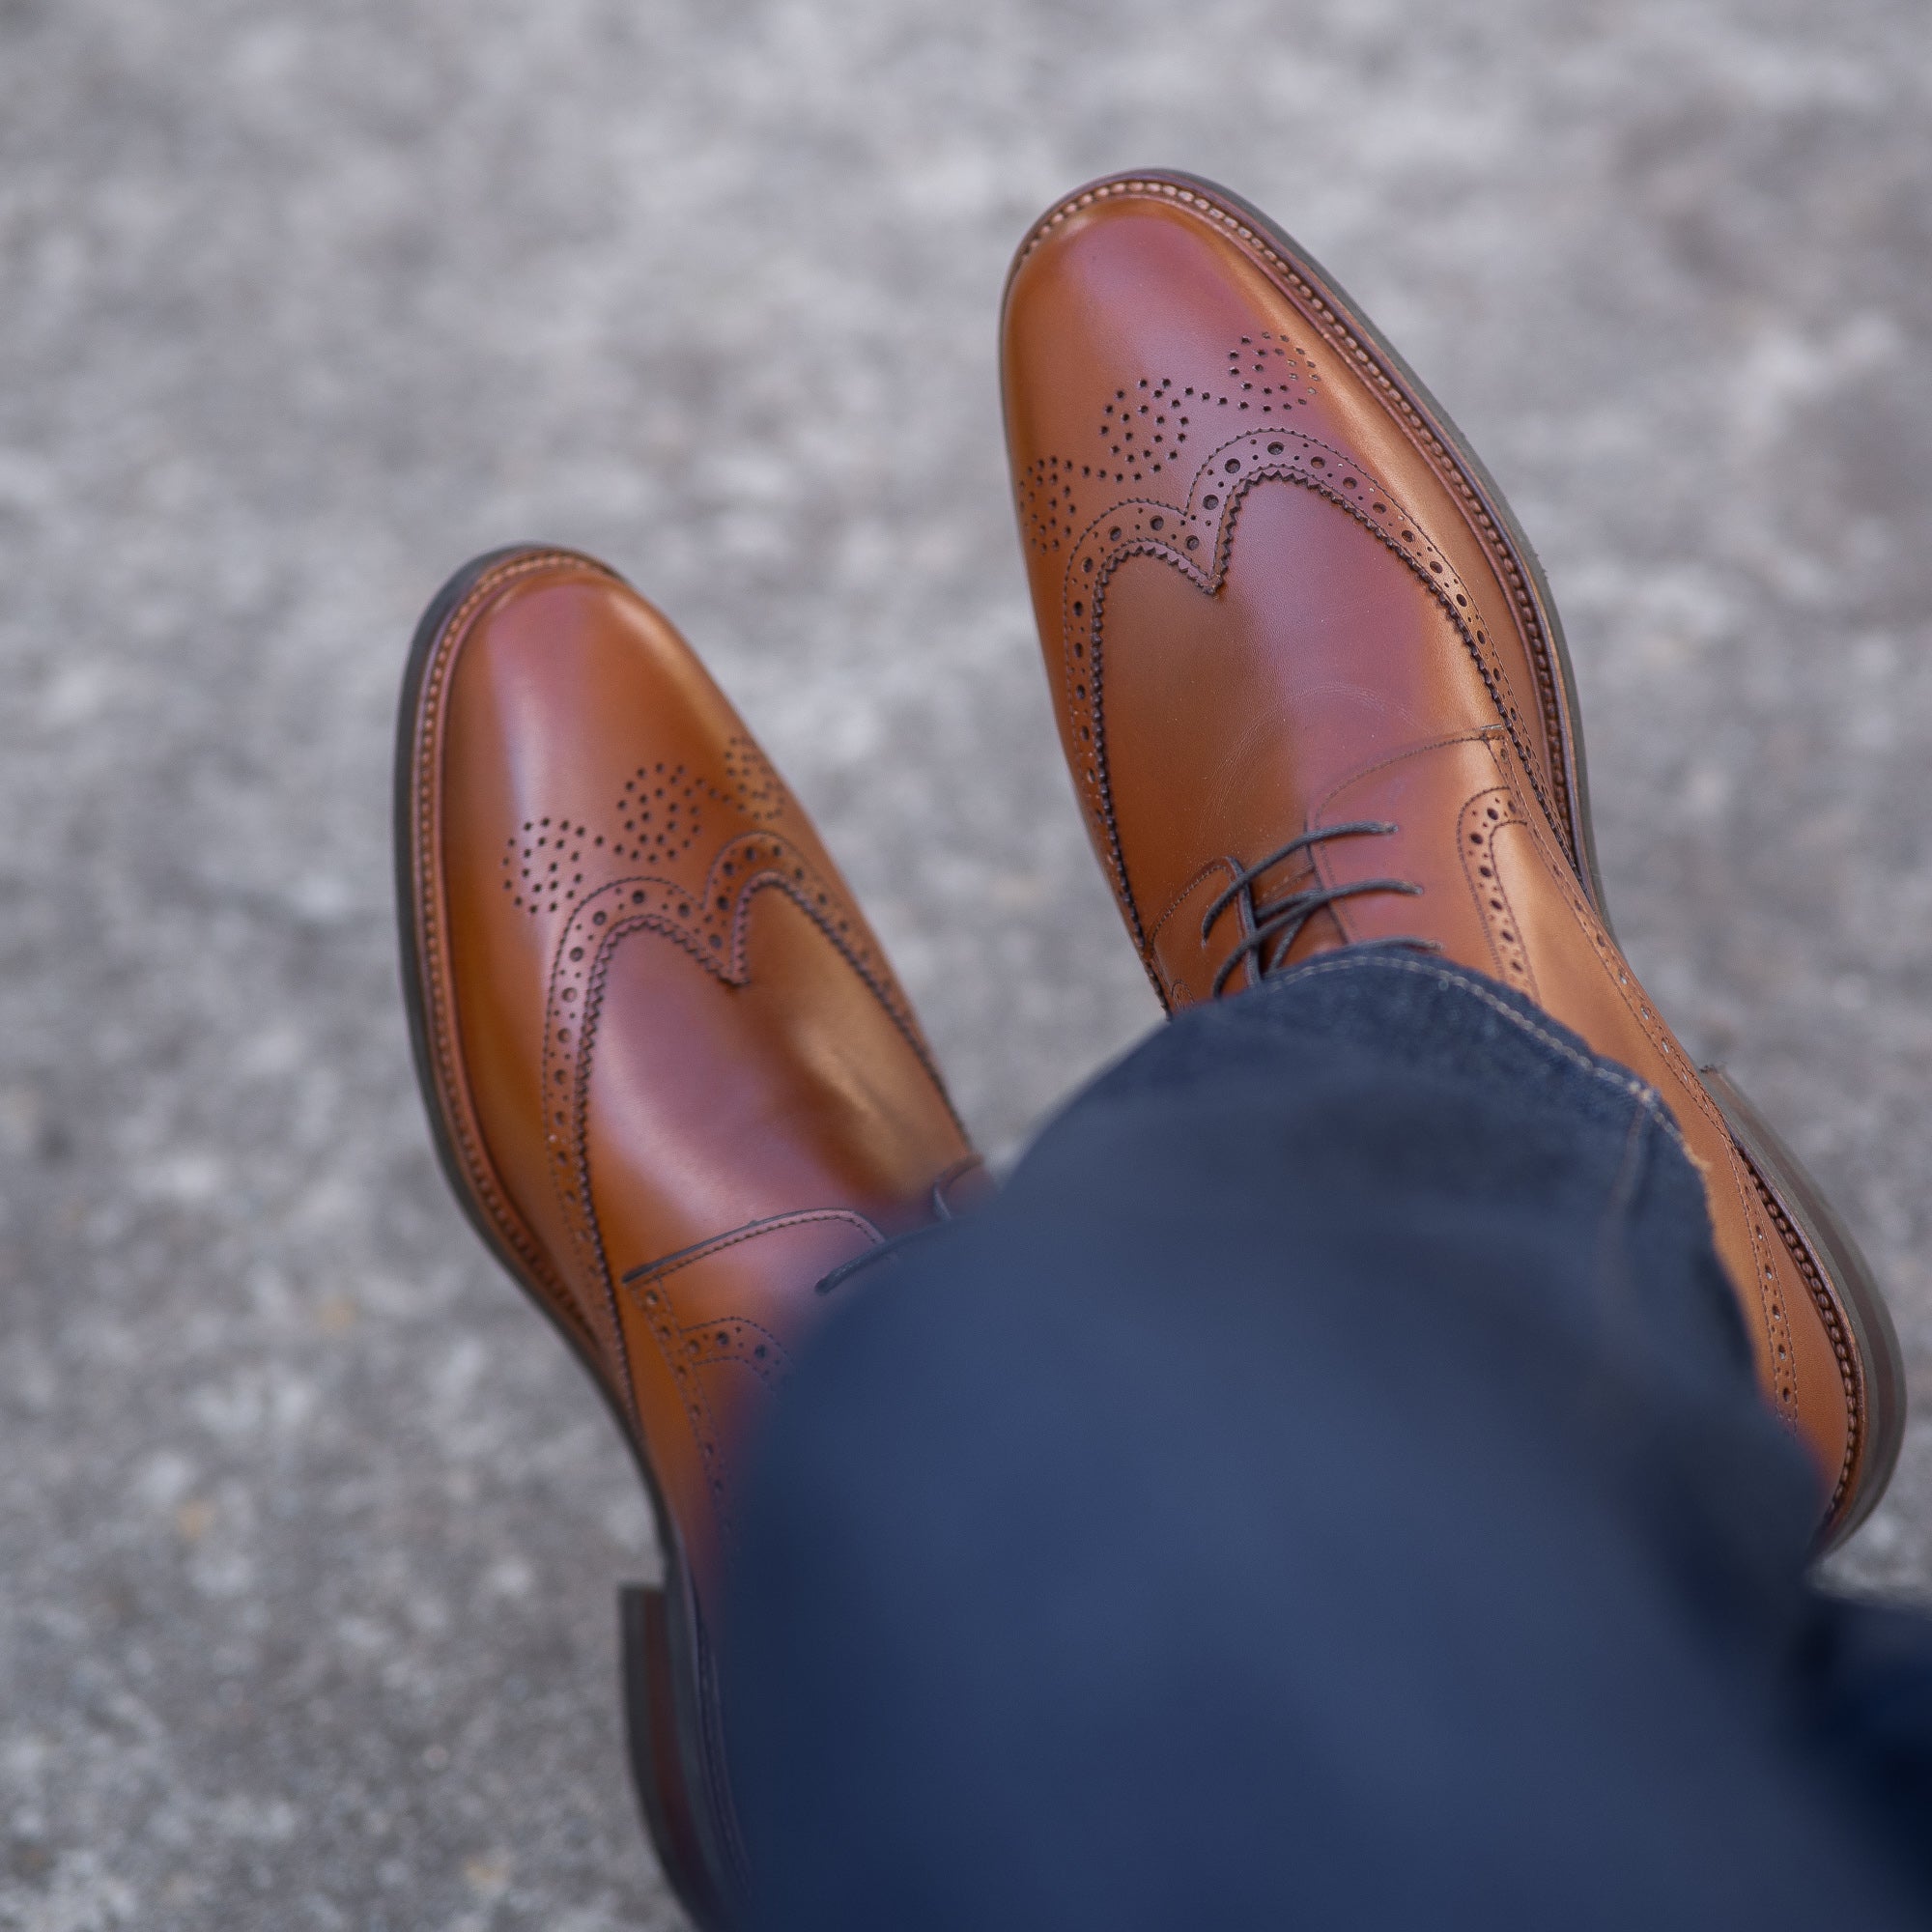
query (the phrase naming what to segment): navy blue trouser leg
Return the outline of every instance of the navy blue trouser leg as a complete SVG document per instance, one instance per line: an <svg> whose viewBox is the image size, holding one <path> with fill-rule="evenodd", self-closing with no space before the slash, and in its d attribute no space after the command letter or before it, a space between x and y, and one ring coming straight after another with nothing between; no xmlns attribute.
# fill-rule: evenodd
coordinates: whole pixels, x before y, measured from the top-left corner
<svg viewBox="0 0 1932 1932"><path fill-rule="evenodd" d="M1932 1923L1932 1641L1919 1620L1834 1606L1804 1580L1820 1486L1803 1452L1757 1399L1736 1304L1714 1256L1700 1184L1656 1094L1501 987L1411 952L1332 953L1236 999L1185 1013L1090 1088L1040 1137L995 1204L858 1274L781 1406L740 1525L724 1695L764 1932L1146 1932L1239 1927L1886 1927Z"/></svg>

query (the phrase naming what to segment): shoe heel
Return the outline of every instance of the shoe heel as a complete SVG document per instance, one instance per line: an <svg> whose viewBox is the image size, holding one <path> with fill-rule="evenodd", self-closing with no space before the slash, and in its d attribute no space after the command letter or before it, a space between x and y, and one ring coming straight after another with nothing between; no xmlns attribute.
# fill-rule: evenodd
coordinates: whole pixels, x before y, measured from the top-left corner
<svg viewBox="0 0 1932 1932"><path fill-rule="evenodd" d="M675 1712L668 1612L663 1589L654 1586L621 1585L618 1594L621 1666L629 1758L643 1821L673 1892L696 1926L716 1932L724 1925L719 1889L704 1848L705 1837L685 1772Z"/></svg>
<svg viewBox="0 0 1932 1932"><path fill-rule="evenodd" d="M1699 1068L1702 1083L1721 1112L1733 1139L1782 1213L1810 1249L1824 1276L1825 1285L1852 1339L1863 1399L1865 1424L1856 1463L1834 1515L1820 1533L1820 1554L1841 1543L1873 1511L1893 1473L1904 1433L1906 1393L1903 1358L1889 1309L1863 1256L1809 1174L1719 1065Z"/></svg>

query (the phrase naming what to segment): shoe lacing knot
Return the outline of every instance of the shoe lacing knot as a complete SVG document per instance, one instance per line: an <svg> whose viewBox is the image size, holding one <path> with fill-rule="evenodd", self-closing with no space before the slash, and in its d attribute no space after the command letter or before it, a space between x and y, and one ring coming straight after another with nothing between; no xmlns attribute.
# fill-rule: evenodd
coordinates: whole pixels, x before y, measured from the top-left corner
<svg viewBox="0 0 1932 1932"><path fill-rule="evenodd" d="M1253 866L1242 867L1203 915L1201 937L1206 946L1214 923L1232 904L1240 903L1248 930L1222 963L1212 983L1211 996L1219 998L1233 973L1246 960L1257 957L1263 977L1278 968L1298 933L1317 913L1342 900L1380 892L1417 897L1423 889L1415 883L1394 878L1377 878L1331 885L1317 884L1274 901L1258 900L1254 889L1262 876L1291 857L1336 838L1394 835L1400 827L1390 822L1364 820L1315 829L1293 839ZM1440 952L1440 943L1418 937L1399 936L1378 943Z"/></svg>

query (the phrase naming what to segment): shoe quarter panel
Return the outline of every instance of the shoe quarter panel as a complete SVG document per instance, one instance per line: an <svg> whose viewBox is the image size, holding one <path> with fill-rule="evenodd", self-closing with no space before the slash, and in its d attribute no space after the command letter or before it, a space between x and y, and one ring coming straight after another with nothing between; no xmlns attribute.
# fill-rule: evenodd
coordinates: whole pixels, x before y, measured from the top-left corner
<svg viewBox="0 0 1932 1932"><path fill-rule="evenodd" d="M1410 749L1352 778L1321 802L1320 815L1330 821L1372 815L1405 828L1389 840L1336 841L1320 848L1317 865L1323 883L1345 884L1382 871L1420 884L1430 902L1423 914L1394 895L1371 895L1336 906L1333 914L1350 940L1391 938L1421 926L1441 944L1447 956L1523 990L1599 1053L1629 1067L1662 1095L1704 1179L1718 1250L1738 1293L1768 1400L1805 1437L1828 1476L1840 1470L1850 1446L1841 1366L1802 1270L1690 1059L1644 993L1524 791L1504 734L1492 730Z"/></svg>
<svg viewBox="0 0 1932 1932"><path fill-rule="evenodd" d="M1631 1066L1659 1090L1682 1128L1688 1148L1704 1177L1718 1250L1740 1298L1767 1401L1809 1444L1829 1489L1842 1488L1856 1445L1858 1395L1828 1324L1827 1294L1807 1278L1799 1254L1699 1076L1695 1064L1647 996L1566 863L1539 825L1526 815L1497 843L1497 873L1539 979L1542 1004L1602 1052Z"/></svg>

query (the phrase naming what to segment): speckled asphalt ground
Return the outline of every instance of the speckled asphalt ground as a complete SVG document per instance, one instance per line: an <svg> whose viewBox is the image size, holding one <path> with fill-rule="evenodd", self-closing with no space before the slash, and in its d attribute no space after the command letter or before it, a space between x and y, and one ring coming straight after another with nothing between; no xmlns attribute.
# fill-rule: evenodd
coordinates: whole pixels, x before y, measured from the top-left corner
<svg viewBox="0 0 1932 1932"><path fill-rule="evenodd" d="M1000 1150L1154 1015L1080 834L1046 718L1004 477L993 381L993 312L1009 250L1041 205L1091 174L1156 159L1218 176L1275 213L1367 303L1484 451L1543 552L1577 647L1610 896L1637 964L1696 1050L1726 1059L1838 1193L1892 1293L1922 1408L1890 1500L1838 1567L1858 1584L1932 1596L1932 76L1919 0L1347 0L1347 4L666 0L338 0L325 10L243 0L0 0L0 1927L582 1932L676 1921L632 1813L612 1700L612 1583L653 1567L644 1510L598 1403L446 1201L419 1122L394 981L385 789L395 681L418 608L469 552L530 536L602 552L676 614L813 809L890 942L982 1140Z"/></svg>

